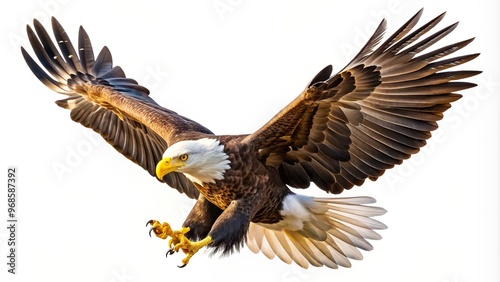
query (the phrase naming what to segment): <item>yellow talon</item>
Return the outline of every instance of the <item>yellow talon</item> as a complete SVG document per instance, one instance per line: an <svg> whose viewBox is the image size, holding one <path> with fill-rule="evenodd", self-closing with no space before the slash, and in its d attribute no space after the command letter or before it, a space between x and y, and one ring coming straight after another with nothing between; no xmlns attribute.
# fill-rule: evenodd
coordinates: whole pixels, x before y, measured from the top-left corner
<svg viewBox="0 0 500 282"><path fill-rule="evenodd" d="M182 261L183 265L178 267L183 267L187 265L192 256L198 252L202 248L206 246L212 242L212 238L208 236L202 240L197 242L192 242L184 235L191 230L189 227L183 227L177 231L173 231L167 222L161 223L156 220L150 220L147 225L151 225L150 236L153 231L156 236L162 239L165 239L170 236L171 238L168 243L168 245L171 249L169 253L177 252L181 249L187 255Z"/></svg>
<svg viewBox="0 0 500 282"><path fill-rule="evenodd" d="M168 246L172 248L173 247L176 252L179 250L179 247L175 247L178 245L184 240L189 240L183 235L190 231L190 228L188 227L182 227L181 229L177 231L173 231L171 235L170 234L171 238L169 241Z"/></svg>
<svg viewBox="0 0 500 282"><path fill-rule="evenodd" d="M178 267L185 267L189 262L189 261L193 255L197 253L200 249L206 246L212 242L212 238L208 235L207 237L200 241L196 242L192 242L188 240L188 239L184 237L182 241L177 245L174 247L176 248L180 247L187 255L182 261L183 265Z"/></svg>
<svg viewBox="0 0 500 282"><path fill-rule="evenodd" d="M173 232L169 224L165 222L163 223L158 222L160 221L154 220L150 220L147 224L152 226L149 233L150 237L152 231L154 232L156 236L162 239L166 239L168 236L172 236Z"/></svg>

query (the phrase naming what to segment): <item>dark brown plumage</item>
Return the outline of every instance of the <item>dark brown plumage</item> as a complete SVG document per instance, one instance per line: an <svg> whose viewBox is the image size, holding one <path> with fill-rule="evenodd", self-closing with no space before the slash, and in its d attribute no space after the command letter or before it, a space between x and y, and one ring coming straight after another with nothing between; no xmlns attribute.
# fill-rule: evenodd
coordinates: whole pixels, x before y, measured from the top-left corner
<svg viewBox="0 0 500 282"><path fill-rule="evenodd" d="M34 21L35 31L27 27L29 40L43 68L38 65L23 48L22 53L33 73L51 90L70 96L55 103L71 111L71 119L101 134L115 149L178 191L198 200L183 225L186 229L176 235L155 220L150 222L156 235L162 238L173 237L173 250L184 249L188 254L185 263L204 245L227 254L245 243L254 251L261 251L270 258L276 255L289 264L293 261L302 266L350 266L349 258L362 259L358 248L368 250L372 248L366 239L380 239L374 230L386 227L371 217L385 213L383 209L365 205L373 202L372 198L316 198L297 195L287 187L308 188L311 182L326 192L337 193L361 184L368 178L375 180L387 170L418 152L425 143L452 102L462 97L455 92L475 86L471 83L454 81L477 75L479 71L444 71L474 59L478 54L442 59L471 43L470 39L424 53L425 50L454 30L457 23L427 36L428 32L442 20L444 13L412 32L421 15L420 11L381 44L386 22L382 22L368 42L349 64L339 72L332 75L332 67L328 66L318 73L299 96L262 127L252 134L215 136L211 131L193 121L160 106L149 97L149 91L125 75L120 67L113 67L110 51L105 47L95 59L89 37L80 27L78 54L59 23L53 18L53 30L60 52L53 44L48 34L38 21ZM200 242L181 243L183 236Z"/></svg>

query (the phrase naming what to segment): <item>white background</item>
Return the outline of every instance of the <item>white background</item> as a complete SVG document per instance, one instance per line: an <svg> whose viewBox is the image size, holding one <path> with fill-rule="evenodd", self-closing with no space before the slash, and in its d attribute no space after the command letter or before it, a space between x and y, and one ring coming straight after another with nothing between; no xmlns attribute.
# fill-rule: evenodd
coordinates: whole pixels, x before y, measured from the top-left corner
<svg viewBox="0 0 500 282"><path fill-rule="evenodd" d="M498 1L412 1L392 0L370 1L255 1L234 0L172 1L87 1L38 0L34 1L12 1L0 11L1 31L1 166L5 183L7 166L18 166L18 239L17 276L7 274L7 228L0 227L0 281L169 281L173 279L234 281L235 277L259 281L302 281L324 279L339 281L420 281L433 282L499 281L499 125L499 38ZM342 194L349 196L371 195L389 212L380 219L390 227L382 232L383 240L373 242L375 250L364 253L364 260L354 262L351 269L313 268L306 270L244 250L239 254L221 259L199 252L185 269L178 269L182 255L165 256L166 242L147 236L146 220L154 218L180 226L194 202L152 178L138 166L128 161L93 133L70 120L69 112L56 106L54 101L63 97L47 89L33 76L21 57L19 45L28 46L24 28L35 16L48 26L50 16L56 16L76 43L79 24L85 27L96 49L106 45L112 50L115 64L122 66L127 74L149 88L158 103L200 122L218 134L247 133L254 131L296 96L316 73L328 63L340 70L359 49L382 17L388 18L388 33L393 32L424 6L423 23L448 10L439 29L460 20L460 25L440 46L472 37L477 39L459 54L482 52L481 56L461 69L483 69L483 74L470 80L480 85L463 93L465 97L448 112L426 148L408 162L388 172L380 179ZM6 226L6 193L0 191L1 211ZM320 189L308 189L307 193L324 196Z"/></svg>

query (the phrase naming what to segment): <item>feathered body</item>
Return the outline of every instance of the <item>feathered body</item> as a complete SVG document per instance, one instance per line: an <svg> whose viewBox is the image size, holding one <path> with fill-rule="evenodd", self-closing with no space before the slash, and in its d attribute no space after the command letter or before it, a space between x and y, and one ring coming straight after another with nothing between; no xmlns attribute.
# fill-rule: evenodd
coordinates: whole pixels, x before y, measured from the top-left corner
<svg viewBox="0 0 500 282"><path fill-rule="evenodd" d="M283 219L281 212L283 199L288 195L292 193L281 179L276 169L254 161L258 156L258 150L251 145L240 142L245 136L225 135L186 141L179 141L164 153L175 158L185 154L189 155L189 159L186 165L177 170L183 173L193 182L200 193L203 200L203 211L190 214L183 226L190 227L191 231L186 235L193 239L200 239L206 237L211 230L216 231L218 226L212 226L221 215L233 220L225 220L223 225L219 227L227 235L224 240L212 242L213 247L227 253L242 246L249 227L250 222L270 224L276 223ZM210 224L206 224L204 229L199 227L199 221L207 222L206 213L213 213ZM192 167L191 162L200 164ZM207 175L217 176L211 179ZM232 240L227 240L228 236ZM231 229L235 231L228 232Z"/></svg>
<svg viewBox="0 0 500 282"><path fill-rule="evenodd" d="M173 234L167 225L151 221L156 235L164 239L168 236L177 238L176 250L181 246L188 254L186 261L204 245L227 254L240 248L245 242L252 251L261 251L269 258L276 256L288 263L295 262L304 268L310 265L331 267L350 266L349 259L362 259L359 249L372 250L369 240L381 238L374 230L386 228L383 224L371 218L385 213L384 209L368 205L375 201L370 197L343 198L316 198L298 195L289 188L308 188L312 182L325 192L338 193L364 183L367 178L375 180L387 170L407 159L424 145L446 110L461 96L455 92L475 86L471 83L454 81L477 75L479 71L444 71L474 59L478 53L442 59L470 44L472 38L424 53L428 49L456 28L454 24L426 36L443 18L443 14L412 31L421 15L420 11L382 43L386 24L385 19L356 57L338 73L332 73L332 66L327 66L316 75L301 94L254 133L245 135L216 135L201 125L157 104L149 95L149 91L125 75L121 68L113 66L110 51L105 47L95 59L90 39L80 27L79 47L75 49L61 25L53 18L53 29L59 51L41 24L34 20L35 32L29 26L27 30L30 42L43 68L39 66L23 48L22 53L30 69L47 87L68 97L55 103L71 111L71 119L101 134L115 149L167 184L197 201L184 223L181 231ZM201 242L184 244L183 236Z"/></svg>

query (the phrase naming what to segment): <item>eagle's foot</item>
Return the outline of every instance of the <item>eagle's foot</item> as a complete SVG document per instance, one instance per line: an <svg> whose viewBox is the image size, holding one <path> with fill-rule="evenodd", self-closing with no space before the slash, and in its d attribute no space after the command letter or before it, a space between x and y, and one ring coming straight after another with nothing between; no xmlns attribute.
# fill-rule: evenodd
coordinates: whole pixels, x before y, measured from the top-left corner
<svg viewBox="0 0 500 282"><path fill-rule="evenodd" d="M166 239L168 236L172 236L174 232L171 228L169 224L165 222L163 223L158 222L160 221L155 220L151 220L147 222L147 225L151 225L152 226L149 232L150 237L151 236L151 232L155 232L153 233L158 237L162 239Z"/></svg>
<svg viewBox="0 0 500 282"><path fill-rule="evenodd" d="M172 254L181 250L187 255L182 261L183 265L178 267L182 268L186 266L193 255L197 253L200 249L206 246L212 242L212 238L208 236L204 239L200 241L194 242L191 241L184 235L191 230L189 227L183 227L177 231L173 231L167 222L161 223L156 220L151 220L146 224L152 226L149 233L151 237L151 231L158 237L162 239L166 239L167 237L171 237L168 244L170 248L167 252L166 255Z"/></svg>
<svg viewBox="0 0 500 282"><path fill-rule="evenodd" d="M183 227L179 230L177 231L173 231L170 225L166 222L160 223L159 221L155 220L151 220L146 224L152 226L149 232L150 237L151 236L151 232L155 232L153 233L158 237L162 239L166 239L167 237L171 237L168 244L171 247L176 245L180 243L181 242L181 238L185 238L184 235L191 229L188 227ZM178 248L177 250L174 251L178 251Z"/></svg>
<svg viewBox="0 0 500 282"><path fill-rule="evenodd" d="M182 236L181 239L180 243L176 244L174 247L174 251L178 251L180 249L185 253L187 254L185 258L182 261L183 265L178 267L182 268L186 266L193 255L197 253L200 249L206 246L212 242L212 237L208 236L202 240L201 241L193 242L189 240L184 236Z"/></svg>

